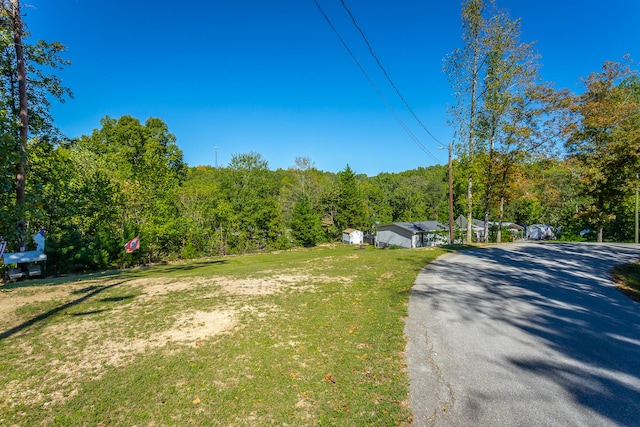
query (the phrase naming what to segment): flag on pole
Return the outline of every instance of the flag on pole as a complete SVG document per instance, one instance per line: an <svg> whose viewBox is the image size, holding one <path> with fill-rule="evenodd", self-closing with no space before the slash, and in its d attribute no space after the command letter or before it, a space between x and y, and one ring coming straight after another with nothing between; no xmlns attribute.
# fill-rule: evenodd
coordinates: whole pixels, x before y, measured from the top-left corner
<svg viewBox="0 0 640 427"><path fill-rule="evenodd" d="M131 253L139 248L139 236L136 237L125 244L125 249L126 253Z"/></svg>
<svg viewBox="0 0 640 427"><path fill-rule="evenodd" d="M7 245L7 242L0 238L0 256L1 258Z"/></svg>

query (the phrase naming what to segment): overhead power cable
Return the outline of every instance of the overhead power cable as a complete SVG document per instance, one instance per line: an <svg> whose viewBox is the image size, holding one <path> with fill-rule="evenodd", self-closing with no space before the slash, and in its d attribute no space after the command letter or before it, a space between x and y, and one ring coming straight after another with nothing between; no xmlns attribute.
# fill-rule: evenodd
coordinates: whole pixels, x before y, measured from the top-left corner
<svg viewBox="0 0 640 427"><path fill-rule="evenodd" d="M361 35L369 50L372 56L390 84L393 88L400 99L405 106L427 134L433 138L436 142L442 146L445 145L440 141L431 133L417 116L413 110L409 105L385 69L375 53L368 39L354 17L344 0L340 0L344 8L350 17L354 25Z"/></svg>
<svg viewBox="0 0 640 427"><path fill-rule="evenodd" d="M431 153L409 128L399 115L398 115L389 102L366 71L333 24L320 5L317 0L313 0L316 5L323 16L344 47L352 58L360 70L397 121L409 136L423 152L437 163L441 161Z"/></svg>

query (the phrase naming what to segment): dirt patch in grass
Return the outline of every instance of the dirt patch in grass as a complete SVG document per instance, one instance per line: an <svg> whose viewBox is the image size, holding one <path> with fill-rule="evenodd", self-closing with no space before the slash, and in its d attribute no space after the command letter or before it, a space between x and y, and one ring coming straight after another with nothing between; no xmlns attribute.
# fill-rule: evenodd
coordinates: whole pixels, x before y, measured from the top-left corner
<svg viewBox="0 0 640 427"><path fill-rule="evenodd" d="M273 272L259 278L198 277L182 278L143 278L122 282L107 279L47 287L17 288L0 293L0 333L25 324L30 325L19 332L5 338L2 344L14 354L11 368L33 373L5 382L0 392L0 400L9 405L20 404L56 404L77 395L79 385L84 381L99 380L110 368L125 366L139 356L149 352L164 351L171 352L180 351L180 347L199 347L205 345L208 338L235 331L242 314L247 312L254 316L264 317L278 309L258 301L257 297L292 291L312 292L315 283L337 279L294 272L287 274ZM86 306L69 304L94 290L103 288L109 290L86 299L82 304L94 304ZM53 306L55 314L32 326L28 323L44 312L50 311ZM35 307L33 313L25 314L19 310L30 305ZM212 302L201 302L195 310L191 302L205 299ZM67 310L55 311L55 307L68 306ZM41 303L43 308L38 312Z"/></svg>

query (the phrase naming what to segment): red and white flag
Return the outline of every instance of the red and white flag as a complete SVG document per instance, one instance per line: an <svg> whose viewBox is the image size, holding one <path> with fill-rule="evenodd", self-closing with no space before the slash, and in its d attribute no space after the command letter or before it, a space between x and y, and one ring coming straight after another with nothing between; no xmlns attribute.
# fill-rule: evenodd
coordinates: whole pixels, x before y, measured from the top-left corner
<svg viewBox="0 0 640 427"><path fill-rule="evenodd" d="M125 244L125 249L126 253L131 253L139 248L139 236L131 240Z"/></svg>

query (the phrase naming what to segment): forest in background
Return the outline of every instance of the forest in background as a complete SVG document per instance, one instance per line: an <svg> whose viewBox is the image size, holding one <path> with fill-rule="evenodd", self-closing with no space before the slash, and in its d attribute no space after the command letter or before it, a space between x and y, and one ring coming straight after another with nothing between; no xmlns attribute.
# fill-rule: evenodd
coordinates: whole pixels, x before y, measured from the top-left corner
<svg viewBox="0 0 640 427"><path fill-rule="evenodd" d="M105 117L91 134L69 139L58 133L48 109L52 101L69 99L71 93L54 74L69 63L63 59L64 45L39 41L32 43L23 31L18 0L2 1L0 56L0 234L8 243L7 252L35 247L29 236L45 229L49 274L105 269L175 259L279 250L340 240L342 229L355 228L374 234L376 225L399 221L448 220L448 167L440 165L368 177L346 166L338 173L319 171L311 159L300 157L289 169L270 170L267 159L255 152L236 154L226 167L194 166L185 165L178 141L161 118ZM453 173L454 216L463 215L484 220L525 224L545 223L561 228L561 239L633 241L640 152L640 81L630 59L608 63L584 79L584 91L576 95L540 80L533 45L520 42L519 20L511 20L506 11L496 9L493 1L469 0L462 3L463 45L445 59L445 70L458 101L451 109L452 125L457 127ZM125 254L124 243L140 236L140 250ZM492 240L505 239L489 230ZM581 236L583 229L595 230Z"/></svg>

